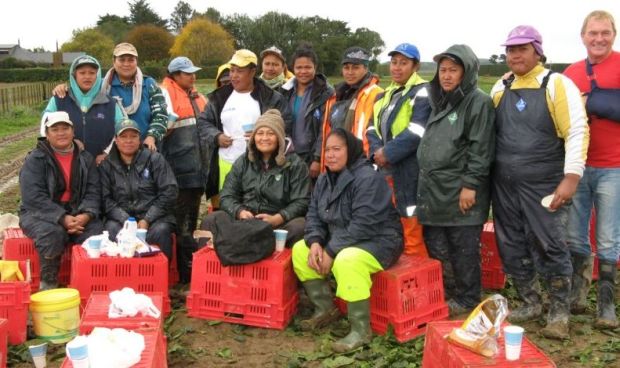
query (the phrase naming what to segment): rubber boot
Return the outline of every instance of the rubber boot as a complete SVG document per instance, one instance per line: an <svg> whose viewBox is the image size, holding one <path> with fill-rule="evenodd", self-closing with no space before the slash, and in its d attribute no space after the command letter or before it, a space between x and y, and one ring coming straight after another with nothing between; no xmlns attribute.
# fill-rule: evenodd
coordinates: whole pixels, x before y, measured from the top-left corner
<svg viewBox="0 0 620 368"><path fill-rule="evenodd" d="M521 305L511 311L508 317L508 320L513 323L519 323L528 321L539 318L542 314L542 301L538 285L538 281L536 277L529 279L523 279L513 278L513 284L517 290L517 292L522 301Z"/></svg>
<svg viewBox="0 0 620 368"><path fill-rule="evenodd" d="M39 289L41 291L53 289L58 288L58 275L60 267L61 257L59 256L54 258L40 257L40 267L41 279Z"/></svg>
<svg viewBox="0 0 620 368"><path fill-rule="evenodd" d="M332 349L334 352L341 353L347 352L369 343L372 335L370 324L370 306L369 299L348 303L348 317L351 329L347 336L332 343Z"/></svg>
<svg viewBox="0 0 620 368"><path fill-rule="evenodd" d="M314 314L308 319L300 321L299 326L301 330L306 331L314 330L325 326L337 320L340 316L340 312L333 302L333 298L330 287L327 281L322 279L317 279L313 280L307 281L302 284L310 301L314 306Z"/></svg>
<svg viewBox="0 0 620 368"><path fill-rule="evenodd" d="M547 317L547 326L540 331L543 336L548 338L561 340L570 338L568 322L570 315L570 305L569 298L571 294L571 277L557 276L551 278L549 281L548 291L550 303L549 311Z"/></svg>
<svg viewBox="0 0 620 368"><path fill-rule="evenodd" d="M595 327L603 329L614 329L618 327L618 320L615 311L615 279L617 271L617 266L615 262L609 262L600 260L599 267L598 293L597 300L597 318L594 325Z"/></svg>
<svg viewBox="0 0 620 368"><path fill-rule="evenodd" d="M579 254L572 254L573 275L572 276L572 285L570 301L570 311L574 314L582 314L586 311L587 305L587 297L592 281L593 263L594 257L591 255L586 256Z"/></svg>

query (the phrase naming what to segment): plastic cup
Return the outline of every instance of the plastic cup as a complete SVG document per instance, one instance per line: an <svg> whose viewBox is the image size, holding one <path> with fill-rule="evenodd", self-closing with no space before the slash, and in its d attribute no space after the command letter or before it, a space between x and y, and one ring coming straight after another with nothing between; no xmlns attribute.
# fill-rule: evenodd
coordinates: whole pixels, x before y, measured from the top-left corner
<svg viewBox="0 0 620 368"><path fill-rule="evenodd" d="M276 251L279 252L284 250L286 242L286 240L288 232L287 230L278 229L274 231L276 243Z"/></svg>
<svg viewBox="0 0 620 368"><path fill-rule="evenodd" d="M522 327L512 325L504 327L505 348L506 360L513 361L519 359L520 355L524 330Z"/></svg>
<svg viewBox="0 0 620 368"><path fill-rule="evenodd" d="M72 361L79 360L84 360L84 359L88 360L88 339L84 336L77 336L66 344L66 354Z"/></svg>
<svg viewBox="0 0 620 368"><path fill-rule="evenodd" d="M35 366L35 368L46 368L46 359L47 343L43 343L36 345L32 345L28 347Z"/></svg>
<svg viewBox="0 0 620 368"><path fill-rule="evenodd" d="M99 238L93 237L95 238L91 238L88 243L88 247L94 249L99 249L101 248L102 240L103 239Z"/></svg>
<svg viewBox="0 0 620 368"><path fill-rule="evenodd" d="M146 229L138 229L137 228L136 233L137 238L141 239L142 241L146 243L146 237L148 230Z"/></svg>
<svg viewBox="0 0 620 368"><path fill-rule="evenodd" d="M556 210L552 210L550 207L551 202L552 203L554 196L554 194L550 194L542 198L541 203L542 206L546 208L549 212L553 212Z"/></svg>
<svg viewBox="0 0 620 368"><path fill-rule="evenodd" d="M71 359L70 357L71 363L73 368L89 368L90 366L89 359L87 356L86 358L80 359Z"/></svg>

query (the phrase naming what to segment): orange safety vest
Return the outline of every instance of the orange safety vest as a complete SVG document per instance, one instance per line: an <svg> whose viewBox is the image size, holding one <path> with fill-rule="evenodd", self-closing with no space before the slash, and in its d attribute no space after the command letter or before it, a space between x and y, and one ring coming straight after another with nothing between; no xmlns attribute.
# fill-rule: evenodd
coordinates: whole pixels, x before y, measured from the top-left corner
<svg viewBox="0 0 620 368"><path fill-rule="evenodd" d="M162 87L165 88L169 95L172 103L172 110L179 116L174 122L169 121L168 130L190 125L195 125L197 117L195 113L187 91L183 89L172 79L168 77L165 77L162 83ZM194 89L192 89L191 94L195 96L195 102L198 107L200 112L203 112L208 100Z"/></svg>
<svg viewBox="0 0 620 368"><path fill-rule="evenodd" d="M351 128L351 133L363 142L364 153L368 156L369 146L366 136L366 130L370 120L373 116L373 107L378 94L382 93L383 89L378 84L379 80L378 77L373 75L369 80L367 84L361 87L356 96L356 100L351 103L355 103L355 112L353 125ZM331 130L331 123L330 118L332 106L336 101L336 95L334 94L327 100L324 115L322 135L321 158L320 162L321 172L325 172L324 160L326 139Z"/></svg>

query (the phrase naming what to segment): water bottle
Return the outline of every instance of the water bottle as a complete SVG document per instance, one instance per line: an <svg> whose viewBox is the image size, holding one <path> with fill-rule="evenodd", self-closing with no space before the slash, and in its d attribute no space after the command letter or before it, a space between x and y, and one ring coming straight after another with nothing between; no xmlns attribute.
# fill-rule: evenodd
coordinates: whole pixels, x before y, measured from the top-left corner
<svg viewBox="0 0 620 368"><path fill-rule="evenodd" d="M136 243L137 223L135 217L129 217L125 222L117 237L122 257L133 257L136 247Z"/></svg>
<svg viewBox="0 0 620 368"><path fill-rule="evenodd" d="M125 222L123 227L124 233L129 234L135 237L137 233L137 223L135 218L133 217L129 217Z"/></svg>

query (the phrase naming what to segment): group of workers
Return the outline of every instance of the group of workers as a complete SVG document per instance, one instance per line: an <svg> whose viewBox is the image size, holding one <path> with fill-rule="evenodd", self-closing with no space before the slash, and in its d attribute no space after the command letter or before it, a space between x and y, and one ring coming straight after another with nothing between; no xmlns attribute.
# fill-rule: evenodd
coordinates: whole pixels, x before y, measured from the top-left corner
<svg viewBox="0 0 620 368"><path fill-rule="evenodd" d="M88 55L78 57L71 66L69 85L58 85L43 117L39 144L29 155L19 176L22 198L20 221L25 233L33 238L41 259L41 288L56 287L61 254L66 243L78 243L106 228L112 238L129 216L137 217L139 228L148 229L147 241L160 245L167 256L171 255L171 232L176 232L181 283L190 282L192 252L197 248L191 234L196 227L203 193L217 210L204 218L200 228L212 230L217 216L228 216L236 220L259 219L288 231L287 246L292 248L293 267L315 310L299 324L305 330L319 329L339 317L328 281L330 272L337 281L336 295L347 302L351 333L332 344L335 351L348 351L370 342L370 276L395 264L402 253L441 260L445 294L451 316L466 313L481 301L480 235L491 205L497 241L505 272L511 277L521 300L509 317L514 323L539 318L544 310L537 279L546 282L549 304L543 336L558 339L569 338L569 313L584 313L594 260L588 237L591 213L596 213L596 240L599 269L596 327L617 328L615 309L615 278L620 246L620 120L587 110L595 88L620 91L620 53L611 50L616 36L614 17L606 11L593 11L584 20L581 35L588 56L559 73L546 69L542 37L534 27L522 25L511 30L504 44L509 71L493 87L489 96L478 88L478 58L469 46L458 44L433 57L438 69L429 83L418 74L421 57L417 46L404 42L389 52L391 84L384 90L369 69L371 53L359 46L346 49L342 58L342 82L332 87L318 70L318 57L309 45L300 46L288 62L275 45L261 52L262 74L258 75L258 57L247 49L236 50L230 61L218 69L217 88L205 98L194 88L198 68L185 56L171 60L166 77L160 87L137 67L138 52L127 42L115 47L113 68L102 78L99 62ZM603 101L618 113L620 99ZM553 199L546 207L540 201L551 194Z"/></svg>

